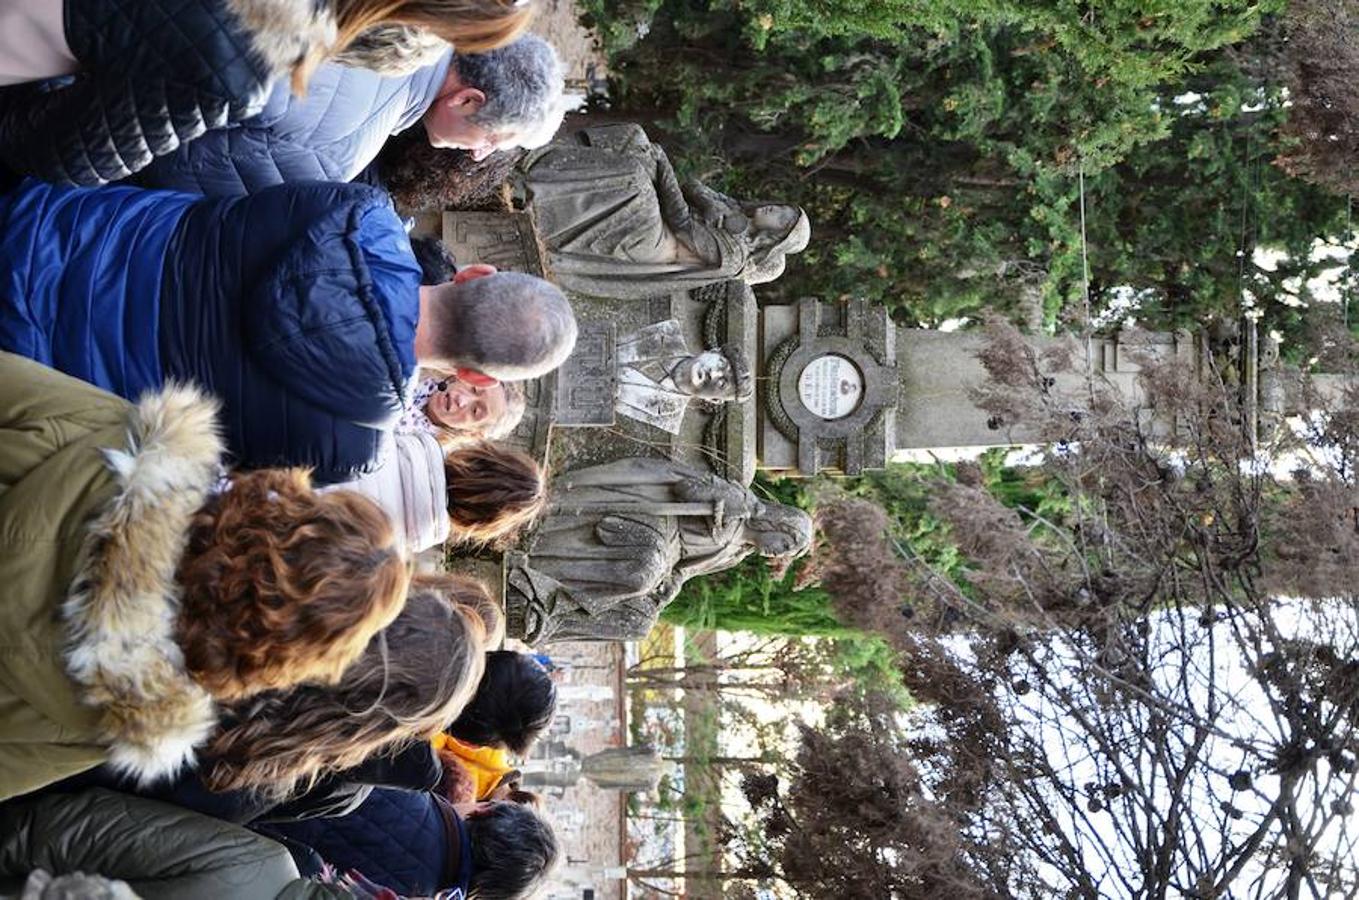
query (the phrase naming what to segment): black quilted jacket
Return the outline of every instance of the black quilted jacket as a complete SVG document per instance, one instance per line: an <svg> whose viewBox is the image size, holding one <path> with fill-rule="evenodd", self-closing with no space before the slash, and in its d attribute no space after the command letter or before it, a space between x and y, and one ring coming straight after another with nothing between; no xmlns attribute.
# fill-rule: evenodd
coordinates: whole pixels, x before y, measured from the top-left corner
<svg viewBox="0 0 1359 900"><path fill-rule="evenodd" d="M285 841L297 859L299 847L312 849L323 860L341 871L357 870L370 880L405 896L426 898L455 885L456 875L449 850L459 839L452 808L432 793L378 787L353 811L344 816L317 818L257 826L260 833Z"/></svg>
<svg viewBox="0 0 1359 900"><path fill-rule="evenodd" d="M72 79L0 88L0 162L16 172L62 183L95 186L123 178L206 131L253 116L261 109L271 86L311 46L334 39L329 0L64 0L65 36L80 69Z"/></svg>

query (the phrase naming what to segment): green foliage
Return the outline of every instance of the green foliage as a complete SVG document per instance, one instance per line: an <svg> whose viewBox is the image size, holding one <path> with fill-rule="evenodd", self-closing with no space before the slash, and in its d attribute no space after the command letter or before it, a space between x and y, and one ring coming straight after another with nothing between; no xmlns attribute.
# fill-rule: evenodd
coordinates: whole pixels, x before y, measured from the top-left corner
<svg viewBox="0 0 1359 900"><path fill-rule="evenodd" d="M719 630L832 639L829 651L834 666L865 688L905 699L891 649L879 638L845 625L835 616L831 596L819 585L799 587L798 579L807 561L801 561L780 577L776 578L763 558L751 557L728 571L691 580L672 603L661 612L664 622L694 630ZM928 509L936 482L955 479L954 465L892 464L887 469L857 478L833 481L760 480L756 487L767 497L805 509L814 506L817 497L847 495L872 501L887 511L893 538L939 572L964 586L963 561L946 525ZM978 460L986 487L1003 503L1049 521L1061 521L1070 503L1055 483L1042 477L1040 470L1004 467L1006 451L990 451Z"/></svg>
<svg viewBox="0 0 1359 900"><path fill-rule="evenodd" d="M719 629L769 635L777 634L838 637L849 636L854 633L839 624L830 613L829 600L822 590L814 587L797 590L791 585L792 574L775 580L763 558L754 557L717 576L694 579L663 612L662 618L671 624L698 630Z"/></svg>
<svg viewBox="0 0 1359 900"><path fill-rule="evenodd" d="M1286 176L1269 163L1283 150L1276 135L1284 118L1275 35L1281 1L1199 0L1109 3L913 0L861 3L848 0L589 0L590 19L608 28L626 23L627 41L604 40L612 52L614 106L650 124L681 169L738 195L783 198L807 207L814 224L814 240L781 281L760 290L764 299L860 295L892 306L902 323L927 325L984 310L1008 311L1051 324L1084 305L1079 180L1084 173L1092 298L1096 312L1123 287L1149 291L1153 325L1172 324L1234 310L1244 287L1256 294L1269 315L1289 316L1276 302L1281 279L1240 264L1258 243L1300 250L1317 236L1337 232L1345 203ZM1202 105L1175 102L1191 90L1203 97Z"/></svg>

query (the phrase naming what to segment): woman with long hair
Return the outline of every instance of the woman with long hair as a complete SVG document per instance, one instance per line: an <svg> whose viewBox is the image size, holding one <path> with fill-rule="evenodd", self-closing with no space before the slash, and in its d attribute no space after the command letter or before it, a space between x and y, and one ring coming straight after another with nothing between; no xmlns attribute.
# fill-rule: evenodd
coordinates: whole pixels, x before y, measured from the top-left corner
<svg viewBox="0 0 1359 900"><path fill-rule="evenodd" d="M482 441L457 446L446 452L433 435L406 432L397 434L393 450L379 470L322 490L353 490L373 498L385 509L403 536L408 552L415 553L443 543L478 545L501 545L507 543L536 519L547 502L545 469L521 451Z"/></svg>
<svg viewBox="0 0 1359 900"><path fill-rule="evenodd" d="M444 468L448 510L451 521L450 539L456 543L492 545L507 542L527 527L542 513L547 501L547 476L545 470L524 453L483 441L472 445L458 448L447 454L444 461Z"/></svg>
<svg viewBox="0 0 1359 900"><path fill-rule="evenodd" d="M0 42L0 150L0 161L14 173L91 187L127 177L205 131L242 121L259 113L276 79L288 77L299 94L316 66L329 59L394 75L423 63L432 42L449 42L466 54L493 49L513 41L527 26L534 10L529 2L510 0L182 0L169 11L162 4L137 0L37 0L9 6Z"/></svg>
<svg viewBox="0 0 1359 900"><path fill-rule="evenodd" d="M400 610L409 577L390 522L377 505L355 492L314 493L301 470L260 470L219 483L224 450L216 429L216 404L189 387L171 386L148 394L136 405L16 355L0 353L0 585L0 734L0 801L104 764L143 782L175 774L218 725L218 705L304 682L333 682Z"/></svg>
<svg viewBox="0 0 1359 900"><path fill-rule="evenodd" d="M476 609L449 601L435 593L423 590L412 593L398 617L373 639L336 685L304 685L288 690L260 694L228 707L221 727L199 755L204 782L213 790L248 789L281 798L313 786L321 775L358 766L381 752L409 741L428 740L459 713L474 694L484 669L486 630L482 615Z"/></svg>

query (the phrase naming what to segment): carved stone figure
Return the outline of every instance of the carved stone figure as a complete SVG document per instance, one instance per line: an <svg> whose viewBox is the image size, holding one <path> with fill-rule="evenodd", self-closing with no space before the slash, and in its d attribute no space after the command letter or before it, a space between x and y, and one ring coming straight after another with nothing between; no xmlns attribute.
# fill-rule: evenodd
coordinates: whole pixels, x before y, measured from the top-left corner
<svg viewBox="0 0 1359 900"><path fill-rule="evenodd" d="M693 180L681 186L663 149L651 142L638 124L619 124L581 130L529 153L521 163L519 184L533 212L555 280L569 290L600 297L638 299L686 290L733 278L756 284L772 281L782 273L787 255L801 252L808 244L811 229L806 215L799 207L783 204L738 202Z"/></svg>
<svg viewBox="0 0 1359 900"><path fill-rule="evenodd" d="M619 340L616 348L618 393L615 405L617 413L654 426L671 434L679 434L682 420L691 400L720 402L745 401L754 390L750 370L741 349L734 345L694 354L684 340L679 321L671 319L647 326Z"/></svg>
<svg viewBox="0 0 1359 900"><path fill-rule="evenodd" d="M525 621L528 641L587 640L642 638L689 578L730 568L753 551L768 557L795 557L809 549L812 535L812 521L802 510L758 499L749 489L672 460L632 458L567 473L556 481L551 512L538 528L526 559L509 572L510 601L532 607L526 610L511 610L511 618Z"/></svg>

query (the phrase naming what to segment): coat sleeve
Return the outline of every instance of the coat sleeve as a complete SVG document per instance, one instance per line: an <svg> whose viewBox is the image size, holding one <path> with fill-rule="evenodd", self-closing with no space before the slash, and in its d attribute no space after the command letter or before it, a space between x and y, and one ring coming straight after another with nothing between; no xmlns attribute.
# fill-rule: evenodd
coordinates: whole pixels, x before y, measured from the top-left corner
<svg viewBox="0 0 1359 900"><path fill-rule="evenodd" d="M325 151L294 140L283 138L257 118L238 126L213 130L195 140L183 144L172 153L153 162L137 180L141 185L203 194L209 196L235 196L252 194L274 185L310 181L343 181L343 167L335 163Z"/></svg>
<svg viewBox="0 0 1359 900"><path fill-rule="evenodd" d="M79 871L127 881L137 895L147 899L188 897L237 898L273 898L298 878L298 870L284 846L237 826L159 802L95 788L75 795L52 795L15 801L0 808L0 880L20 880L37 867L56 875Z"/></svg>
<svg viewBox="0 0 1359 900"><path fill-rule="evenodd" d="M260 99L235 107L225 98L197 86L165 81L134 81L128 78L77 76L69 84L49 90L47 84L14 86L0 91L0 160L14 171L57 183L96 186L127 177L206 131L257 112Z"/></svg>

